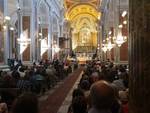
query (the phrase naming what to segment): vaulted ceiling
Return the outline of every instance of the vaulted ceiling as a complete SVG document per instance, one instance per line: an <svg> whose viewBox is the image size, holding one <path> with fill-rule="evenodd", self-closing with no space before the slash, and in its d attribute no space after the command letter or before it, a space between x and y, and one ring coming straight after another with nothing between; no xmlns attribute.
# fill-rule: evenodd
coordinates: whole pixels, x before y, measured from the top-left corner
<svg viewBox="0 0 150 113"><path fill-rule="evenodd" d="M100 1L102 0L65 0L65 6L67 9L71 7L76 4L83 3L88 3L94 5L96 7L98 7L100 5Z"/></svg>
<svg viewBox="0 0 150 113"><path fill-rule="evenodd" d="M98 22L101 18L101 12L99 11L101 2L101 0L64 0L64 4L66 11L65 16L68 21L69 21L70 25L73 30L72 31L73 34L72 35L73 48L76 48L80 42L79 39L83 37L79 34L84 34L84 32L91 34L89 36L91 41L89 42L93 42L93 45L91 45L96 47L97 39L97 30Z"/></svg>
<svg viewBox="0 0 150 113"><path fill-rule="evenodd" d="M67 19L72 21L74 19L78 16L84 15L87 14L92 16L97 19L100 19L100 15L101 17L99 10L101 0L64 0L64 5L66 9L66 15L65 15Z"/></svg>

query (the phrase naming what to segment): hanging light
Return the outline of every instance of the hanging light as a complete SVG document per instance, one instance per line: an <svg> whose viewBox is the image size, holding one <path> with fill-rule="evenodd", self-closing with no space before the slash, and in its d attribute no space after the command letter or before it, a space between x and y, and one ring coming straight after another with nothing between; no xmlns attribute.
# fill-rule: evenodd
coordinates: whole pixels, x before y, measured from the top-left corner
<svg viewBox="0 0 150 113"><path fill-rule="evenodd" d="M42 33L39 33L39 36L42 36Z"/></svg>
<svg viewBox="0 0 150 113"><path fill-rule="evenodd" d="M112 31L109 31L109 35L113 34L112 33Z"/></svg>
<svg viewBox="0 0 150 113"><path fill-rule="evenodd" d="M5 16L5 20L9 21L11 18L9 16Z"/></svg>
<svg viewBox="0 0 150 113"><path fill-rule="evenodd" d="M104 52L105 54L107 51L107 47L103 47L102 49Z"/></svg>
<svg viewBox="0 0 150 113"><path fill-rule="evenodd" d="M99 21L101 17L101 13L99 13L98 15L98 19Z"/></svg>
<svg viewBox="0 0 150 113"><path fill-rule="evenodd" d="M11 17L10 16L6 16L4 17L3 28L4 30L8 30L6 29L13 31L15 30L13 26L12 26L10 21L11 19Z"/></svg>
<svg viewBox="0 0 150 113"><path fill-rule="evenodd" d="M105 54L107 50L106 44L103 44L103 45L102 49Z"/></svg>
<svg viewBox="0 0 150 113"><path fill-rule="evenodd" d="M12 31L14 31L14 27L12 27L8 28Z"/></svg>
<svg viewBox="0 0 150 113"><path fill-rule="evenodd" d="M123 28L123 25L121 24L120 23L118 27L120 28Z"/></svg>
<svg viewBox="0 0 150 113"><path fill-rule="evenodd" d="M113 37L114 44L115 42L118 46L119 48L127 39L127 37L122 36L122 31L123 25L124 23L124 25L128 23L126 22L128 21L124 20L122 25L120 15L120 0L119 1L119 23L118 27L119 27L118 31L118 35L115 37ZM121 15L123 17L125 17L127 13L127 11L123 11L123 13Z"/></svg>
<svg viewBox="0 0 150 113"><path fill-rule="evenodd" d="M102 45L102 49L104 52L104 54L107 50L110 51L114 46L115 45L111 43L111 38L110 37L106 39L107 41L108 42L104 41L102 41L107 43L103 44Z"/></svg>
<svg viewBox="0 0 150 113"><path fill-rule="evenodd" d="M113 37L113 40L116 40L116 37Z"/></svg>
<svg viewBox="0 0 150 113"><path fill-rule="evenodd" d="M120 11L120 0L119 1L119 23L118 27L121 28L123 28L123 25L121 24Z"/></svg>
<svg viewBox="0 0 150 113"><path fill-rule="evenodd" d="M55 50L54 51L57 53L61 50L59 49L61 48L57 47L53 49Z"/></svg>
<svg viewBox="0 0 150 113"><path fill-rule="evenodd" d="M115 45L111 43L111 42L110 40L107 44L107 49L110 51L114 46Z"/></svg>
<svg viewBox="0 0 150 113"><path fill-rule="evenodd" d="M126 36L122 36L121 31L116 38L115 41L115 43L120 47L127 39L127 37Z"/></svg>
<svg viewBox="0 0 150 113"><path fill-rule="evenodd" d="M3 29L6 30L7 28L7 26L5 25L3 25Z"/></svg>
<svg viewBox="0 0 150 113"><path fill-rule="evenodd" d="M124 19L123 24L126 25L127 23L126 19L125 21Z"/></svg>
<svg viewBox="0 0 150 113"><path fill-rule="evenodd" d="M123 11L122 16L123 17L125 17L127 13L127 11Z"/></svg>
<svg viewBox="0 0 150 113"><path fill-rule="evenodd" d="M100 45L99 43L97 49L99 50L100 49Z"/></svg>

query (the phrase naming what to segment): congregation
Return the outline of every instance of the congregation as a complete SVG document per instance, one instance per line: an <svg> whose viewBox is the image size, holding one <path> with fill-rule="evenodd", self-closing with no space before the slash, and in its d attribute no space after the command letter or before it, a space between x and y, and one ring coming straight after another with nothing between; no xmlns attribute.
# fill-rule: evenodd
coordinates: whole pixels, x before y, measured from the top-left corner
<svg viewBox="0 0 150 113"><path fill-rule="evenodd" d="M109 58L107 62L93 61L87 62L87 64L85 66L83 74L79 84L79 87L73 91L72 98L72 102L68 110L68 113L128 113L128 67L125 65L114 65L111 61L110 63Z"/></svg>
<svg viewBox="0 0 150 113"><path fill-rule="evenodd" d="M83 68L82 76L78 85L78 88L73 90L72 96L72 100L68 109L68 113L128 113L128 90L129 92L128 85L128 66L124 65L116 65L109 61L104 62L97 60L91 61L87 61L84 66L80 66L79 68ZM38 96L42 95L48 90L49 90L56 85L58 81L62 80L68 76L68 74L72 72L72 64L75 70L78 66L77 63L72 63L68 64L60 61L56 59L52 62L49 61L39 62L39 64L35 63L31 66L25 66L21 63L19 63L13 67L11 71L7 72L3 71L2 70L0 75L1 79L0 90L1 98L0 109L0 113L6 113L10 112L15 113L38 113Z"/></svg>
<svg viewBox="0 0 150 113"><path fill-rule="evenodd" d="M73 71L73 67L75 70L77 67L78 66L72 63L65 63L57 59L56 59L52 61L45 60L38 62L34 63L30 66L27 66L16 60L13 65L14 66L11 66L9 71L0 71L0 98L1 96L0 103L1 101L0 108L0 113L4 113L5 109L3 108L8 108L8 111L10 111L12 107L14 100L21 95L22 95L25 93L32 93L37 95L37 97L43 96L45 92L52 89L53 87L57 85L57 83L67 77L69 73L70 73ZM28 95L32 96L31 94Z"/></svg>

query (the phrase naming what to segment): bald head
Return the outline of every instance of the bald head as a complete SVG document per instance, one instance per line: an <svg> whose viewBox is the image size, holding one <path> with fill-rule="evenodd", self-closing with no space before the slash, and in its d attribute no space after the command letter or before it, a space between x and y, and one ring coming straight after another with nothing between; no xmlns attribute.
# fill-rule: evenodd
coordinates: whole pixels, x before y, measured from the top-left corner
<svg viewBox="0 0 150 113"><path fill-rule="evenodd" d="M96 107L98 109L106 109L110 108L112 104L115 97L114 94L114 90L108 82L104 81L99 81L95 83L94 83L91 88L90 93L91 98L92 106Z"/></svg>

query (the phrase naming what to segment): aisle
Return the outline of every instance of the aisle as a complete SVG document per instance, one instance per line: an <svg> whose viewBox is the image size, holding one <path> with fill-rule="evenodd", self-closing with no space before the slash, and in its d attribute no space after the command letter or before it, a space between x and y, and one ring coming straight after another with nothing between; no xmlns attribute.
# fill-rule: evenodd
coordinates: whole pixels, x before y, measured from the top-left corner
<svg viewBox="0 0 150 113"><path fill-rule="evenodd" d="M46 100L42 102L40 102L40 113L57 113L58 110L62 104L67 95L71 89L78 78L82 70L82 68L78 69L75 71L65 79L63 83L57 88L56 88L54 92L48 96L47 100Z"/></svg>
<svg viewBox="0 0 150 113"><path fill-rule="evenodd" d="M78 85L82 77L83 70L78 77L78 78L75 82L71 89L67 95L64 101L63 102L63 103L59 109L57 113L67 113L69 107L72 100L72 94L74 89L78 88Z"/></svg>

